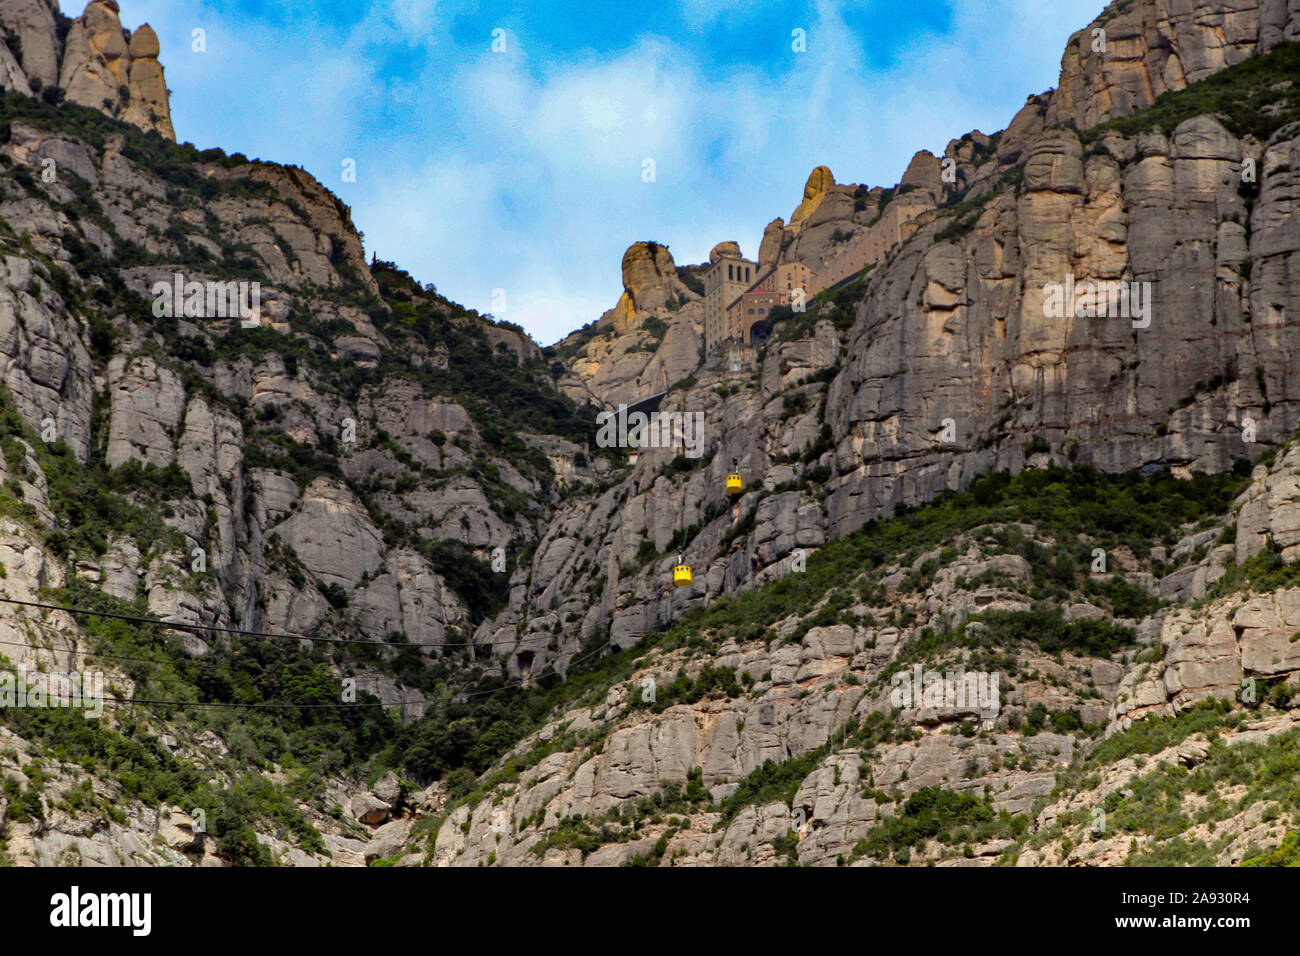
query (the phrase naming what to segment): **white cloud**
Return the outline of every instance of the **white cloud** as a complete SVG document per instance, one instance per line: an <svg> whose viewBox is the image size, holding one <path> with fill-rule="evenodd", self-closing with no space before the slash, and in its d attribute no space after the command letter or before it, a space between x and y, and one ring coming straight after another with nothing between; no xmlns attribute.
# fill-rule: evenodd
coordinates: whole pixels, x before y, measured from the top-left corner
<svg viewBox="0 0 1300 956"><path fill-rule="evenodd" d="M426 38L434 34L444 26L439 16L439 3L435 0L392 0L390 15L395 24L413 38Z"/></svg>
<svg viewBox="0 0 1300 956"><path fill-rule="evenodd" d="M474 6L473 0L401 0L368 8L354 26L332 32L305 19L231 19L203 0L130 0L128 14L159 29L181 138L305 166L350 204L370 248L467 305L489 312L492 288L507 288L510 314L543 342L554 341L613 306L621 290L619 262L631 242L650 238L670 245L679 264L702 260L715 242L735 238L752 255L766 222L792 212L810 169L826 163L840 180L892 186L918 149L942 150L948 140L977 127L989 133L1006 126L1027 95L1054 86L1064 41L1093 18L1099 0L955 2L951 33L917 37L888 70L870 70L835 1L815 0L808 24L808 53L790 55L789 68L775 76L741 68L716 76L691 52L698 38L645 34L613 56L544 50L529 38L527 20L511 21L507 55L489 53L490 36L458 48L447 28L452 12ZM750 14L737 0L710 4L686 0L682 13L696 26ZM209 29L209 55L189 54L189 30L199 24ZM338 182L341 157L358 158L358 183ZM412 68L399 77L377 72L392 58ZM641 182L641 162L655 159L658 182Z"/></svg>
<svg viewBox="0 0 1300 956"><path fill-rule="evenodd" d="M723 17L732 18L747 18L750 12L755 11L756 5L747 0L683 0L680 6L684 22L691 28L698 30L710 27Z"/></svg>

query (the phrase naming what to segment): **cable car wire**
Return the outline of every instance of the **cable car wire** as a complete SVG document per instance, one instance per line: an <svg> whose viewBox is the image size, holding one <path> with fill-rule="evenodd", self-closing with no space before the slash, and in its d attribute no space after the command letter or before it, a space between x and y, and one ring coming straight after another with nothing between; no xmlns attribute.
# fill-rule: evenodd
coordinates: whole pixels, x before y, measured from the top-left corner
<svg viewBox="0 0 1300 956"><path fill-rule="evenodd" d="M452 647L470 648L496 646L514 646L520 643L519 639L510 641L457 642L424 645L411 643L396 644L375 640L332 638L286 633L277 633L247 630L222 626L170 621L116 612L99 611L87 608L78 608L43 602L36 602L0 596L0 603L4 603L49 610L58 610L73 614L82 614L155 625L166 628L200 632L204 631L263 638L378 647L433 649Z"/></svg>

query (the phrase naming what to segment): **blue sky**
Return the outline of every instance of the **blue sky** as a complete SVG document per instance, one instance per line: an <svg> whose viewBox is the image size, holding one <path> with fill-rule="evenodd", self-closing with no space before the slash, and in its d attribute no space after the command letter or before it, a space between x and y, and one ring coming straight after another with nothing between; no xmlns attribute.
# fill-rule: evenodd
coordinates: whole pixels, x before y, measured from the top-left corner
<svg viewBox="0 0 1300 956"><path fill-rule="evenodd" d="M814 165L828 164L838 181L893 186L917 149L941 152L947 142L976 127L990 133L1005 127L1027 96L1056 85L1064 42L1099 12L1104 0L790 0L531 0L515 3L468 0L121 0L124 26L150 22L159 34L178 139L306 168L350 205L367 248L466 305L520 324L545 345L612 308L621 291L620 259L627 246L640 239L667 243L679 265L701 261L718 241L735 240L752 256L770 219L789 216ZM195 29L206 31L206 53L192 50ZM792 51L793 30L806 34L806 53ZM356 182L342 180L346 159L356 162ZM655 182L643 182L644 160L654 160ZM504 309L492 310L494 290L504 290ZM494 36L504 39L504 52L492 51Z"/></svg>

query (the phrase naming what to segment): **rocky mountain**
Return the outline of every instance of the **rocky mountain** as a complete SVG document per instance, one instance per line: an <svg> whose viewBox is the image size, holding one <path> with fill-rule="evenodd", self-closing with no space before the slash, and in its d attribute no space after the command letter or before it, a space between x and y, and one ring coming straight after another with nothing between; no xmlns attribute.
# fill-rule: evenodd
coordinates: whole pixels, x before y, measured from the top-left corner
<svg viewBox="0 0 1300 956"><path fill-rule="evenodd" d="M1093 548L1110 537L1073 532L1098 515L1033 501L1046 491L1098 502L1109 519L1128 511L1135 485L1078 482L1062 471L1033 471L1004 487L981 479L970 496L858 532L819 553L800 584L765 588L756 602L726 601L668 631L667 640L637 644L636 657L593 689L575 692L549 723L523 741L477 794L448 815L419 861L439 865L614 865L880 864L1007 865L1238 864L1282 843L1287 833L1300 722L1292 700L1297 672L1295 589L1267 580L1257 547L1296 499L1269 494L1300 462L1293 444L1269 466L1260 466L1221 518L1210 515L1240 478L1184 492L1199 504L1153 538L1175 543L1150 547L1146 525L1129 538L1139 551L1110 540L1111 573L1089 569ZM928 695L933 675L1001 673L1000 708L992 720L974 697L961 702L940 682L937 696L897 701L898 678L924 668ZM1181 512L1184 493L1164 488L1160 500ZM911 549L890 554L891 540Z"/></svg>
<svg viewBox="0 0 1300 956"><path fill-rule="evenodd" d="M703 349L702 265L678 266L664 244L639 241L622 258L623 295L613 309L551 348L448 300L392 264L367 259L348 209L304 170L174 143L153 31L122 32L116 2L96 0L73 22L44 0L0 0L0 381L0 695L7 673L103 672L110 697L98 721L61 708L0 708L0 861L23 864L856 865L1256 864L1294 861L1300 554L1294 323L1300 153L1300 5L1136 0L1114 3L1069 41L1057 89L1030 97L1005 132L955 138L940 156L919 152L895 187L846 186L818 165L792 214L766 227L758 263L805 263L821 287L804 312L782 313L769 340L741 359ZM600 447L597 414L635 401L705 421L702 449ZM210 314L213 289L258 283L257 306ZM673 566L692 566L691 586L673 587Z"/></svg>

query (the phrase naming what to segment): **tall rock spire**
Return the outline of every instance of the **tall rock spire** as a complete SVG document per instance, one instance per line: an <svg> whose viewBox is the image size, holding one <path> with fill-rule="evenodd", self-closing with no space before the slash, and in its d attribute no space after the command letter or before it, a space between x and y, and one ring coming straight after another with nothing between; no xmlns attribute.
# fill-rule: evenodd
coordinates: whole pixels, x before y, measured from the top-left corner
<svg viewBox="0 0 1300 956"><path fill-rule="evenodd" d="M91 0L81 17L73 22L68 34L60 71L60 83L69 101L106 112L147 131L156 131L165 138L175 141L163 68L158 61L159 45L156 34L146 23L128 40L120 22L117 0Z"/></svg>
<svg viewBox="0 0 1300 956"><path fill-rule="evenodd" d="M162 66L158 59L160 48L157 36L149 24L144 24L132 35L129 46L130 65L129 76L130 99L123 112L122 119L145 130L156 129L163 137L175 141L175 134L171 123L169 99Z"/></svg>

